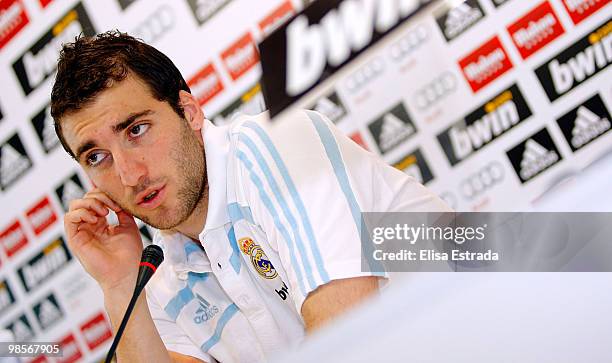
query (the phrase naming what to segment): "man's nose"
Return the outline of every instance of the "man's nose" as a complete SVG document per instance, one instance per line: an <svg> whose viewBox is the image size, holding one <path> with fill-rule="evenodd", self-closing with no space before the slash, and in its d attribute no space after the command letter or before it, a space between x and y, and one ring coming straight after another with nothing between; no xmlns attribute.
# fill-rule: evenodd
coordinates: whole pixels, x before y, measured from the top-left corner
<svg viewBox="0 0 612 363"><path fill-rule="evenodd" d="M114 158L115 167L123 185L133 187L138 185L140 179L147 175L147 170L144 156L133 153L129 151L124 150L118 153L115 153Z"/></svg>

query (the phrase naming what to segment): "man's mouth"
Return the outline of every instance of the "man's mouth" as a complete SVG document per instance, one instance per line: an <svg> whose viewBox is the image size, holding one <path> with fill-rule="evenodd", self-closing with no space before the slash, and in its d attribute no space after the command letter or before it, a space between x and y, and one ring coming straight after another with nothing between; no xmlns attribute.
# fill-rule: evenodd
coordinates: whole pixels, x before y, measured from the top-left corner
<svg viewBox="0 0 612 363"><path fill-rule="evenodd" d="M156 208L162 201L162 199L165 194L165 186L163 186L154 189L150 189L139 195L138 199L138 205L145 208L150 209Z"/></svg>

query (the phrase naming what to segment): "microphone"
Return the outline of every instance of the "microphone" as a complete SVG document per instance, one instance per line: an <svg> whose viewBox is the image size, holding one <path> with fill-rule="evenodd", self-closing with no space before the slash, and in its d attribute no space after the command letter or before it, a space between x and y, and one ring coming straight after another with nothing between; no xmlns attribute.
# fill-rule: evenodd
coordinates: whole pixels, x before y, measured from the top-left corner
<svg viewBox="0 0 612 363"><path fill-rule="evenodd" d="M147 283L153 275L159 265L163 262L164 258L162 249L158 246L154 245L148 245L143 251L139 268L136 285L132 296L113 342L105 359L105 363L110 363L114 355L124 330L139 296Z"/></svg>

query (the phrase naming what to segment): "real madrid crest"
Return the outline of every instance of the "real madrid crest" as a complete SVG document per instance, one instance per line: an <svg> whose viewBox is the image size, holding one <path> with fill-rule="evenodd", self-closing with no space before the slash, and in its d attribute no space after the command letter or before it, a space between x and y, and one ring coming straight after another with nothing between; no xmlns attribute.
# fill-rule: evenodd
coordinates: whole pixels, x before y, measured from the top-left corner
<svg viewBox="0 0 612 363"><path fill-rule="evenodd" d="M268 258L265 254L261 247L250 238L246 237L239 240L239 244L241 249L243 253L250 257L251 262L258 273L263 277L267 279L273 279L279 275Z"/></svg>

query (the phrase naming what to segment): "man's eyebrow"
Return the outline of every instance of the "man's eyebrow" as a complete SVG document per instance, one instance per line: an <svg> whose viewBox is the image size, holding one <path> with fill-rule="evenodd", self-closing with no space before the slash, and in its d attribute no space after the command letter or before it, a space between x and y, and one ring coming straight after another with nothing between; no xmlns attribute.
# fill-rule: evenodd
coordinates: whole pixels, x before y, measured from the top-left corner
<svg viewBox="0 0 612 363"><path fill-rule="evenodd" d="M89 140L85 142L80 146L78 148L76 154L76 160L79 161L80 161L82 155L89 150L96 147L98 145L93 141Z"/></svg>
<svg viewBox="0 0 612 363"><path fill-rule="evenodd" d="M149 115L155 112L149 109L139 112L130 114L126 119L116 124L112 127L114 133L118 133L124 130L133 122L140 117Z"/></svg>

